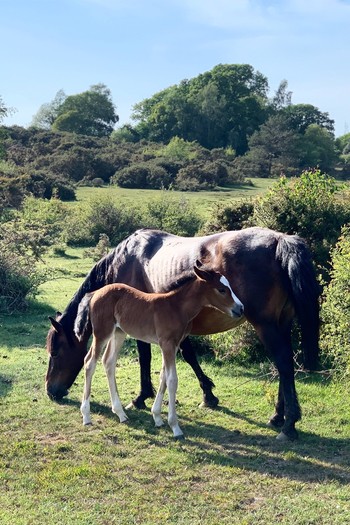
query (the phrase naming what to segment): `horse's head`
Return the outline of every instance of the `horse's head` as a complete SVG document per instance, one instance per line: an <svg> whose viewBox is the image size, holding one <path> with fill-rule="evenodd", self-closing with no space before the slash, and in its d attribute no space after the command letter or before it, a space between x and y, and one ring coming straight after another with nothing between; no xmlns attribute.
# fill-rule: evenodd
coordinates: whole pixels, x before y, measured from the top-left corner
<svg viewBox="0 0 350 525"><path fill-rule="evenodd" d="M46 346L49 356L49 363L46 378L46 390L49 397L54 400L60 400L69 393L67 392L76 378L83 365L86 352L86 343L79 342L73 333L66 331L60 321L61 316L59 313L56 319L49 317L52 325L48 333Z"/></svg>
<svg viewBox="0 0 350 525"><path fill-rule="evenodd" d="M234 293L226 277L219 273L211 269L205 269L204 267L200 267L199 261L194 267L194 271L197 277L206 284L206 297L210 305L214 307L233 318L240 319L244 314L244 307L242 303Z"/></svg>

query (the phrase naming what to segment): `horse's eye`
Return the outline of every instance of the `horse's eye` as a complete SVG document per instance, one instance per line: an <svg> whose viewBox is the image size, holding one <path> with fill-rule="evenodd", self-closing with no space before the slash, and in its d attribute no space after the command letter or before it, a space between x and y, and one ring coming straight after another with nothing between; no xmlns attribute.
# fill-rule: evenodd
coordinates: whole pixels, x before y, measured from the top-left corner
<svg viewBox="0 0 350 525"><path fill-rule="evenodd" d="M221 288L218 290L220 294L225 295L227 290L225 289L227 288Z"/></svg>

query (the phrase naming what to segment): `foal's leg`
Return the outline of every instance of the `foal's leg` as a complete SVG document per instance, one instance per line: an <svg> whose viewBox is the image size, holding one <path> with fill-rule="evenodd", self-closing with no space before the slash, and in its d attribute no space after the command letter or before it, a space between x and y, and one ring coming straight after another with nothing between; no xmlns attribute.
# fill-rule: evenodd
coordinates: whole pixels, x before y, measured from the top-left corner
<svg viewBox="0 0 350 525"><path fill-rule="evenodd" d="M156 427L160 427L164 425L161 415L161 411L163 400L164 394L166 390L166 378L164 358L162 362L162 367L160 375L160 380L158 390L151 410Z"/></svg>
<svg viewBox="0 0 350 525"><path fill-rule="evenodd" d="M204 373L199 363L195 352L188 337L186 337L182 342L180 346L181 351L182 355L185 360L192 368L196 376L199 381L200 386L203 391L203 401L201 405L207 407L211 408L215 408L219 403L219 399L213 394L212 390L215 386L212 380L206 375Z"/></svg>
<svg viewBox="0 0 350 525"><path fill-rule="evenodd" d="M126 335L123 331L117 330L110 339L107 345L107 347L102 359L108 381L111 401L112 411L118 416L121 423L127 421L128 419L123 409L119 396L117 387L115 374L116 370L116 364L119 353L125 339Z"/></svg>
<svg viewBox="0 0 350 525"><path fill-rule="evenodd" d="M178 383L178 380L176 368L176 357L177 349L175 345L171 343L160 343L162 351L163 368L162 369L162 376L160 385L153 408L153 415L157 426L157 420L160 415L161 405L165 388L168 388L168 395L169 399L168 404L168 423L173 432L175 438L179 439L183 438L183 433L179 425L176 410L176 395ZM164 384L164 375L165 379L166 387Z"/></svg>
<svg viewBox="0 0 350 525"><path fill-rule="evenodd" d="M85 378L83 396L81 406L81 413L83 417L83 424L86 425L91 424L90 409L90 404L91 386L93 374L94 374L98 358L104 346L103 342L98 342L94 336L93 341L89 351L86 356L84 362L84 368Z"/></svg>

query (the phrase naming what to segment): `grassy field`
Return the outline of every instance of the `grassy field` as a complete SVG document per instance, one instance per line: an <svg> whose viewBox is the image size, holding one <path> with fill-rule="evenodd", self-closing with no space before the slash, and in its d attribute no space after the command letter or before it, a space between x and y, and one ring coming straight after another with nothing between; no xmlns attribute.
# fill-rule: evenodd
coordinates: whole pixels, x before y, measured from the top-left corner
<svg viewBox="0 0 350 525"><path fill-rule="evenodd" d="M181 198L188 199L197 209L202 216L206 218L215 204L254 197L265 192L273 183L274 179L258 178L253 178L252 184L246 183L238 184L233 187L227 188L219 188L215 191L187 192L171 191L172 195ZM128 189L115 186L110 186L107 193L118 202L122 200L125 205L139 206L143 206L145 202L155 198L159 195L159 190ZM101 188L81 187L77 189L77 202L83 202L94 196L106 195L106 187Z"/></svg>
<svg viewBox="0 0 350 525"><path fill-rule="evenodd" d="M83 381L81 373L67 399L59 405L49 400L43 388L47 362L44 344L48 326L47 316L65 307L93 263L83 255L83 250L68 250L65 258L48 258L48 266L54 270L55 278L41 286L37 300L25 314L0 317L0 525L38 525L173 524L200 525L237 524L246 525L267 524L344 525L350 523L350 440L349 385L332 383L321 376L297 376L297 386L304 418L298 425L301 440L283 445L275 440L275 433L264 425L272 413L277 386L259 367L244 369L214 361L203 362L204 370L214 379L221 406L216 410L199 408L201 397L199 386L188 366L178 359L179 382L178 415L187 440L174 442L170 428L154 429L150 411L129 410L130 424L121 426L110 410L107 383L100 365L93 381L92 426L83 427L79 410ZM129 341L117 370L121 398L126 405L138 390L139 367L133 342ZM158 383L160 364L159 350L154 347L153 380Z"/></svg>

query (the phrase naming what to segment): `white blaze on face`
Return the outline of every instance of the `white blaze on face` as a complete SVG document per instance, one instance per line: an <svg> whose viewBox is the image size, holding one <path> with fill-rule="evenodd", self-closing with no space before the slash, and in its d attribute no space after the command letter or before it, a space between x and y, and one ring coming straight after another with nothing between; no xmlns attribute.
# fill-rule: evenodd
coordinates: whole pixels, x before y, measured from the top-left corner
<svg viewBox="0 0 350 525"><path fill-rule="evenodd" d="M243 305L242 303L234 293L229 283L229 282L225 276L221 276L220 281L223 285L228 287L231 293L231 295L234 301L237 306L241 306L243 309Z"/></svg>

